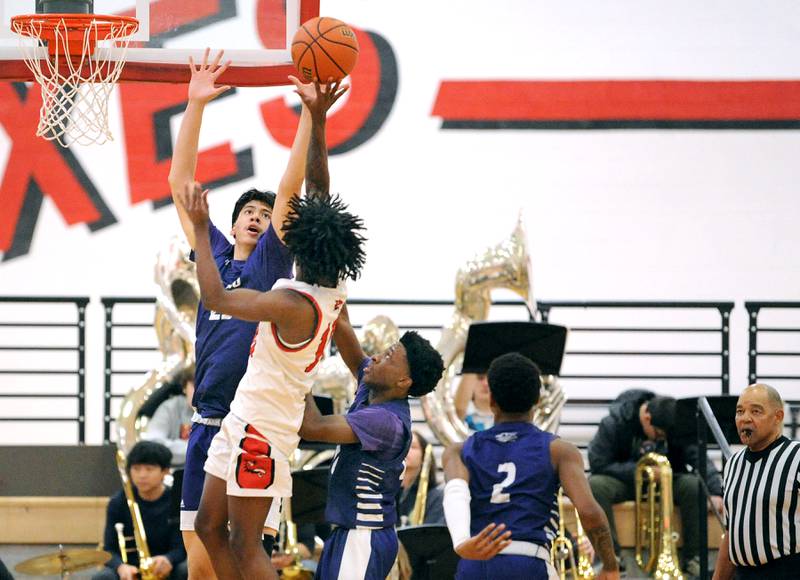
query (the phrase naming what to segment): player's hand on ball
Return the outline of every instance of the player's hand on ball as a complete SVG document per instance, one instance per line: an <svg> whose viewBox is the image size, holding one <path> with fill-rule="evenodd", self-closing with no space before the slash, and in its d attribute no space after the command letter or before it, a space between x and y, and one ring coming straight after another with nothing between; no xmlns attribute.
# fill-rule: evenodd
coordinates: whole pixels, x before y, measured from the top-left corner
<svg viewBox="0 0 800 580"><path fill-rule="evenodd" d="M327 112L330 108L349 88L348 84L341 85L341 81L331 81L330 78L328 83L321 85L317 79L310 83L304 84L297 78L293 76L289 76L289 78L295 86L295 91L314 117L324 117Z"/></svg>
<svg viewBox="0 0 800 580"><path fill-rule="evenodd" d="M487 560L493 558L510 544L511 540L511 531L504 532L506 526L503 524L498 525L491 523L484 528L481 532L460 544L455 549L456 553L463 558L473 560Z"/></svg>
<svg viewBox="0 0 800 580"><path fill-rule="evenodd" d="M202 64L196 66L192 57L190 55L189 60L191 72L191 78L188 89L188 99L203 103L207 103L232 87L226 85L220 86L216 86L217 79L223 74L230 64L231 60L219 65L224 52L221 50L217 53L213 61L209 65L208 58L211 50L207 47L204 53Z"/></svg>
<svg viewBox="0 0 800 580"><path fill-rule="evenodd" d="M196 226L202 226L207 224L209 220L209 214L207 198L208 190L203 190L201 186L196 182L191 182L186 184L184 190L179 196L179 200L191 222Z"/></svg>

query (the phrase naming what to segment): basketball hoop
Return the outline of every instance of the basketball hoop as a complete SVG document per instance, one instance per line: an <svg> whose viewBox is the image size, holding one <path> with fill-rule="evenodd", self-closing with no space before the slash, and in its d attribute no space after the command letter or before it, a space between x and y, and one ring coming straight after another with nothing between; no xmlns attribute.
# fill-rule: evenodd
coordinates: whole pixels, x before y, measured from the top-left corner
<svg viewBox="0 0 800 580"><path fill-rule="evenodd" d="M130 38L138 29L138 22L134 17L88 14L35 14L14 16L11 20L11 28L18 35L39 40L36 45L26 44L22 37L20 47L24 61L41 87L42 103L37 135L47 140L56 140L61 146L68 147L72 142L84 145L114 140L108 126L108 100L123 68ZM117 50L95 50L100 42L115 43ZM47 46L47 54L44 54L43 44Z"/></svg>

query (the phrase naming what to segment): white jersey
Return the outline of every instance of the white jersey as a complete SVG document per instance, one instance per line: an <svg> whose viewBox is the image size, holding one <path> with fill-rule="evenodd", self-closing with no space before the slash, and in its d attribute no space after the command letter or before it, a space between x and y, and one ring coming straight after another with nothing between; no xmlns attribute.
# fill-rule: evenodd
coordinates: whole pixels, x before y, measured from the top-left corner
<svg viewBox="0 0 800 580"><path fill-rule="evenodd" d="M346 298L346 290L343 284L338 288L321 287L294 280L280 279L273 285L273 290L288 289L298 292L308 299L317 311L317 325L312 339L296 345L288 344L279 337L277 327L269 321L260 322L252 343L246 372L240 382L230 408L232 413L252 426L286 457L292 453L299 443L298 432L303 419L306 395L311 389L318 365L323 357L334 330L334 326Z"/></svg>

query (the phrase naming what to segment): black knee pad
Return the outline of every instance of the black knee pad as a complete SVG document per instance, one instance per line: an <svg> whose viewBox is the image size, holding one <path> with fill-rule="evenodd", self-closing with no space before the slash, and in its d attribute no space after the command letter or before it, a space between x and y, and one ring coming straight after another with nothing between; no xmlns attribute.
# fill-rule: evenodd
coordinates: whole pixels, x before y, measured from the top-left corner
<svg viewBox="0 0 800 580"><path fill-rule="evenodd" d="M265 533L262 540L262 544L268 556L271 556L273 552L275 543L275 537Z"/></svg>

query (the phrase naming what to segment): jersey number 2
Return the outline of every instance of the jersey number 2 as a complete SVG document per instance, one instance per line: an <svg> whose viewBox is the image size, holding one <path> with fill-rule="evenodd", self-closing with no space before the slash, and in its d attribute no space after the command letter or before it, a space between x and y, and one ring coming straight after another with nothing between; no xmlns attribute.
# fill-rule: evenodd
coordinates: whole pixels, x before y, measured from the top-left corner
<svg viewBox="0 0 800 580"><path fill-rule="evenodd" d="M506 477L499 483L493 485L493 490L491 496L490 502L494 504L506 503L510 502L510 494L503 491L509 486L514 483L516 476L516 465L512 462L506 462L498 465L497 469L499 473L506 473Z"/></svg>

